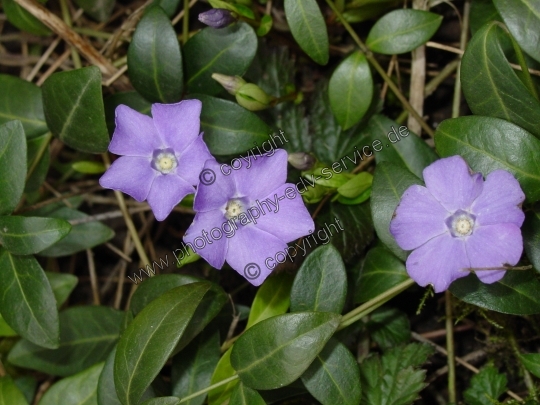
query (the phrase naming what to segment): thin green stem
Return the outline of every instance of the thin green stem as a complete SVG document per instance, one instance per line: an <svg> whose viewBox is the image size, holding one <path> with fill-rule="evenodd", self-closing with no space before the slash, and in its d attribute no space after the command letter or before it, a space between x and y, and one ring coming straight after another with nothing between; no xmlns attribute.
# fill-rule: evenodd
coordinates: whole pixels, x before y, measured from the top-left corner
<svg viewBox="0 0 540 405"><path fill-rule="evenodd" d="M184 13L182 25L183 28L182 33L182 42L184 45L187 41L189 37L189 0L184 0Z"/></svg>
<svg viewBox="0 0 540 405"><path fill-rule="evenodd" d="M64 22L71 28L72 26L71 15L70 15L66 0L60 0L61 11ZM75 68L78 69L82 67L82 65L80 57L77 51L74 47L71 47L72 59Z"/></svg>
<svg viewBox="0 0 540 405"><path fill-rule="evenodd" d="M240 377L236 374L231 377L230 377L203 389L187 396L181 399L177 404L181 404L208 392L214 389L224 385L239 378Z"/></svg>
<svg viewBox="0 0 540 405"><path fill-rule="evenodd" d="M527 388L530 394L534 400L538 401L538 393L536 389L535 385L530 373L524 366L522 362L520 354L520 350L514 335L511 333L509 333L508 338L509 343L516 358L519 364L524 376L524 381Z"/></svg>
<svg viewBox="0 0 540 405"><path fill-rule="evenodd" d="M446 345L447 355L448 377L449 404L455 404L457 400L456 387L456 374L455 357L454 342L453 319L452 296L448 289L445 293L445 308L446 320L445 324L446 330Z"/></svg>
<svg viewBox="0 0 540 405"><path fill-rule="evenodd" d="M52 134L53 133L49 132L46 137L41 144L31 165L28 170L26 178L26 182L29 179L35 170L40 161L44 154L52 138Z"/></svg>
<svg viewBox="0 0 540 405"><path fill-rule="evenodd" d="M114 34L108 32L98 31L88 28L80 27L72 27L73 31L77 32L77 33L97 38L108 39L113 38Z"/></svg>

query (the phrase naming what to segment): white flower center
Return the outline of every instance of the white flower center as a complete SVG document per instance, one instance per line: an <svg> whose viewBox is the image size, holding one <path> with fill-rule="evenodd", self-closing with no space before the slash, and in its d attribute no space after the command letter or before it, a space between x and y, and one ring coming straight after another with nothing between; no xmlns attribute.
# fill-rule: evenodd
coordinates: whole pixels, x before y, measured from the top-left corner
<svg viewBox="0 0 540 405"><path fill-rule="evenodd" d="M447 218L446 223L451 233L455 237L463 237L468 236L472 234L474 229L475 219L476 219L474 215L462 210L457 210L451 217Z"/></svg>
<svg viewBox="0 0 540 405"><path fill-rule="evenodd" d="M233 199L229 200L225 208L225 217L228 219L235 218L233 217L238 217L240 214L245 212L244 204L243 204L241 200L237 199Z"/></svg>
<svg viewBox="0 0 540 405"><path fill-rule="evenodd" d="M471 233L473 224L471 219L466 218L461 218L454 222L454 230L459 234L463 236L467 236Z"/></svg>
<svg viewBox="0 0 540 405"><path fill-rule="evenodd" d="M167 174L174 170L177 166L177 160L173 153L165 152L161 152L156 156L154 161L156 169L162 173Z"/></svg>

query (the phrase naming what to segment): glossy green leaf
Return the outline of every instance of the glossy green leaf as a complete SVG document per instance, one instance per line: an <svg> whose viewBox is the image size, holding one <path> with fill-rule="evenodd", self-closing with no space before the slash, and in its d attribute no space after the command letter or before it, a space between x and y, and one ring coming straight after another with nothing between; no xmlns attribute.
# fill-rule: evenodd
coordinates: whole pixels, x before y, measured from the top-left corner
<svg viewBox="0 0 540 405"><path fill-rule="evenodd" d="M383 247L373 247L367 254L364 261L355 290L355 303L362 303L370 300L385 292L395 286L408 279L408 276L403 262Z"/></svg>
<svg viewBox="0 0 540 405"><path fill-rule="evenodd" d="M34 395L37 389L38 381L34 376L27 375L19 376L19 377L15 378L14 382L17 387L22 393L29 404L33 401Z"/></svg>
<svg viewBox="0 0 540 405"><path fill-rule="evenodd" d="M536 136L540 138L540 130L538 126L540 119L540 103L528 90L509 63L504 52L512 53L513 49L509 36L495 21L482 27L470 41L463 56L461 67L461 78L463 91L468 105L474 114L504 119L522 127Z"/></svg>
<svg viewBox="0 0 540 405"><path fill-rule="evenodd" d="M46 178L49 169L50 161L50 147L47 145L38 163L26 182L24 190L25 193L30 193L38 190L42 185ZM36 137L27 141L27 167L30 169L34 163L38 153L43 146L45 142L48 144L50 140L50 134L44 134L44 135Z"/></svg>
<svg viewBox="0 0 540 405"><path fill-rule="evenodd" d="M499 169L507 170L515 176L524 192L527 200L532 202L540 199L540 161L538 157L540 153L540 140L521 128L507 121L495 118L472 116L446 120L438 126L435 136L435 142L437 150L442 157L461 155L467 162L473 171L480 172L485 176L492 171Z"/></svg>
<svg viewBox="0 0 540 405"><path fill-rule="evenodd" d="M55 298L50 285L40 265L33 256L15 256L0 247L0 268L2 275L0 279L0 306L2 315L9 325L21 336L38 345L49 348L58 347L59 324Z"/></svg>
<svg viewBox="0 0 540 405"><path fill-rule="evenodd" d="M409 342L411 337L409 320L407 314L395 308L382 307L376 310L372 313L369 321L367 324L367 328L375 342L384 350Z"/></svg>
<svg viewBox="0 0 540 405"><path fill-rule="evenodd" d="M106 169L103 163L95 161L80 161L72 163L72 169L80 173L87 174L100 174L104 173Z"/></svg>
<svg viewBox="0 0 540 405"><path fill-rule="evenodd" d="M522 229L525 251L530 261L538 272L540 272L540 211L531 211L526 214L526 219Z"/></svg>
<svg viewBox="0 0 540 405"><path fill-rule="evenodd" d="M223 354L216 367L211 379L211 385L215 384L233 376L236 372L231 364L231 360L232 346ZM234 388L239 382L237 379L231 381L226 384L209 391L208 396L208 405L221 405L229 399Z"/></svg>
<svg viewBox="0 0 540 405"><path fill-rule="evenodd" d="M0 94L0 125L12 120L17 120L21 121L27 138L30 139L45 133L47 130L43 109L41 89L34 84L15 76L0 74L0 87L2 91ZM4 3L4 11L6 11L6 3Z"/></svg>
<svg viewBox="0 0 540 405"><path fill-rule="evenodd" d="M152 4L158 5L159 6L164 10L166 14L169 18L173 18L175 15L179 5L180 1L181 0L154 0Z"/></svg>
<svg viewBox="0 0 540 405"><path fill-rule="evenodd" d="M34 35L45 36L52 34L48 27L13 0L3 0L2 2L3 10L9 22L21 30Z"/></svg>
<svg viewBox="0 0 540 405"><path fill-rule="evenodd" d="M520 355L520 359L523 364L529 372L530 372L537 377L540 378L540 353L531 353L527 354L522 354Z"/></svg>
<svg viewBox="0 0 540 405"><path fill-rule="evenodd" d="M0 336L18 336L17 332L14 331L7 323L0 313Z"/></svg>
<svg viewBox="0 0 540 405"><path fill-rule="evenodd" d="M540 63L540 50L538 47L540 40L540 2L528 0L515 0L510 3L503 0L493 0L494 4L509 30L521 47L531 56Z"/></svg>
<svg viewBox="0 0 540 405"><path fill-rule="evenodd" d="M53 218L25 217L21 216L6 216L0 218L0 242L10 253L18 255L28 255L37 253L52 245L67 235L71 229L71 225L65 220Z"/></svg>
<svg viewBox="0 0 540 405"><path fill-rule="evenodd" d="M353 199L357 197L366 191L371 188L373 177L370 172L360 172L351 179L344 184L338 187L337 192L342 196L348 198Z"/></svg>
<svg viewBox="0 0 540 405"><path fill-rule="evenodd" d="M234 389L231 395L231 398L228 405L266 405L266 403L258 392L246 386L241 382L234 387Z"/></svg>
<svg viewBox="0 0 540 405"><path fill-rule="evenodd" d="M170 21L162 8L158 6L153 6L148 9L138 24L129 47L127 56L128 72L131 82L137 91L151 102L171 103L180 101L183 87L183 77L182 56L178 39Z"/></svg>
<svg viewBox="0 0 540 405"><path fill-rule="evenodd" d="M141 404L142 405L176 405L180 402L180 398L174 397L161 397L159 398L153 398L146 401Z"/></svg>
<svg viewBox="0 0 540 405"><path fill-rule="evenodd" d="M439 27L442 21L442 16L426 11L410 9L397 9L385 15L377 21L370 31L366 40L366 44L370 50L375 52L389 55L405 53L413 50L427 42L432 37Z"/></svg>
<svg viewBox="0 0 540 405"><path fill-rule="evenodd" d="M243 333L233 346L231 357L231 363L242 381L251 388L258 389L275 389L291 383L299 377L309 366L317 355L323 348L337 328L341 317L339 315L325 312L304 312L298 313L279 315L260 322Z"/></svg>
<svg viewBox="0 0 540 405"><path fill-rule="evenodd" d="M341 63L333 73L330 79L328 89L331 108L339 124L344 130L348 129L361 120L370 106L373 94L373 82L369 65L364 54L359 51L355 51L345 59Z"/></svg>
<svg viewBox="0 0 540 405"><path fill-rule="evenodd" d="M9 375L6 375L0 378L0 405L29 405L23 394L17 387Z"/></svg>
<svg viewBox="0 0 540 405"><path fill-rule="evenodd" d="M53 134L69 146L79 151L91 153L102 153L106 151L109 143L109 138L106 126L101 86L101 74L97 65L69 71L54 73L42 85L44 111L47 124Z"/></svg>
<svg viewBox="0 0 540 405"><path fill-rule="evenodd" d="M94 19L100 22L106 22L110 17L112 12L115 5L115 0L75 0L76 5L84 10L84 12Z"/></svg>
<svg viewBox="0 0 540 405"><path fill-rule="evenodd" d="M104 363L99 363L73 376L61 380L54 384L46 391L38 405L97 405L97 388L99 377L103 368Z"/></svg>
<svg viewBox="0 0 540 405"><path fill-rule="evenodd" d="M58 308L60 308L67 299L77 284L78 282L78 278L72 274L45 272L45 274L50 284L54 294Z"/></svg>
<svg viewBox="0 0 540 405"><path fill-rule="evenodd" d="M258 290L253 302L247 324L246 329L264 320L274 316L284 314L290 306L290 297L291 287L293 283L293 278L290 274L282 273L272 276L267 279Z"/></svg>
<svg viewBox="0 0 540 405"><path fill-rule="evenodd" d="M25 136L23 127L20 121L10 121L0 126L0 215L10 214L15 209L21 198L24 188L27 171L26 161L27 159L27 150Z"/></svg>
<svg viewBox="0 0 540 405"><path fill-rule="evenodd" d="M254 147L254 145L262 146L265 141L268 141L271 130L256 114L247 110L233 102L208 96L198 95L195 97L202 101L203 105L201 116L201 129L204 133L204 139L209 148L210 152L217 155L232 155L241 153Z"/></svg>
<svg viewBox="0 0 540 405"><path fill-rule="evenodd" d="M134 90L130 92L122 92L114 94L104 99L104 104L107 127L111 135L114 131L115 127L115 110L120 105L126 105L137 111L150 116L151 114L151 103Z"/></svg>
<svg viewBox="0 0 540 405"><path fill-rule="evenodd" d="M124 405L136 405L144 392L160 371L180 339L195 311L206 293L211 287L211 283L201 282L174 288L163 294L144 308L127 327L119 341L115 360L114 377L118 397Z"/></svg>
<svg viewBox="0 0 540 405"><path fill-rule="evenodd" d="M371 0L364 1L360 0L349 3L347 8L342 13L345 20L351 23L360 22L368 20L375 19L390 9L401 4L399 0L383 0L369 1Z"/></svg>
<svg viewBox="0 0 540 405"><path fill-rule="evenodd" d="M341 313L344 307L347 291L347 275L343 261L339 253L336 248L329 244L315 249L306 259L302 264L295 277L291 292L291 312L306 311L315 311Z"/></svg>
<svg viewBox="0 0 540 405"><path fill-rule="evenodd" d="M499 397L507 390L507 379L505 375L498 372L498 371L493 365L489 364L481 369L480 372L472 377L469 388L463 392L463 396L467 405L491 405L496 402Z"/></svg>
<svg viewBox="0 0 540 405"><path fill-rule="evenodd" d="M187 86L190 93L199 93L211 95L216 95L225 91L220 84L211 78L212 73L218 73L233 76L243 76L252 62L257 50L257 37L253 29L246 23L240 22L219 30L209 27L203 29L188 40L185 45L184 52L187 81Z"/></svg>
<svg viewBox="0 0 540 405"><path fill-rule="evenodd" d="M266 14L261 17L260 25L257 29L256 33L258 34L256 35L261 37L267 35L270 31L273 25L273 20L271 16Z"/></svg>
<svg viewBox="0 0 540 405"><path fill-rule="evenodd" d="M502 21L502 19L494 5L492 0L475 0L471 3L470 14L470 25L472 36L484 25L489 22L494 21Z"/></svg>
<svg viewBox="0 0 540 405"><path fill-rule="evenodd" d="M292 34L296 41L302 49L309 56L317 63L324 66L328 62L329 56L329 44L328 35L325 22L319 6L315 0L284 0L285 15Z"/></svg>
<svg viewBox="0 0 540 405"><path fill-rule="evenodd" d="M336 340L332 339L316 357L313 362L301 377L302 381L310 393L323 405L359 405L361 397L360 374L357 361L346 346Z"/></svg>
<svg viewBox="0 0 540 405"><path fill-rule="evenodd" d="M58 348L52 350L37 346L25 340L19 341L9 354L8 359L14 365L43 372L50 375L69 376L84 370L98 362L105 360L118 339L124 316L122 312L104 306L75 306L60 313L59 321L60 325L60 343Z"/></svg>

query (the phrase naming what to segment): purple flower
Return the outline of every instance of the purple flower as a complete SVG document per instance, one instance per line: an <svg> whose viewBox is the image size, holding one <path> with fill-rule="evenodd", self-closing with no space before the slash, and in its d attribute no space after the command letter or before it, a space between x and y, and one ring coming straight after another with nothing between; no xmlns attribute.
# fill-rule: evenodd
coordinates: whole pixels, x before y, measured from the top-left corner
<svg viewBox="0 0 540 405"><path fill-rule="evenodd" d="M237 20L232 16L230 11L226 9L215 8L199 14L198 19L203 23L211 27L216 28L222 28L226 27L232 23Z"/></svg>
<svg viewBox="0 0 540 405"><path fill-rule="evenodd" d="M499 280L504 276L506 270L488 270L516 264L521 257L523 246L520 228L524 220L521 204L525 197L516 179L506 170L496 170L488 174L484 181L481 173L471 173L466 162L459 155L438 160L423 170L426 187L414 185L405 190L390 225L390 231L402 249L413 250L406 261L407 273L421 286L432 284L436 293L446 290L454 280L468 275L471 269L475 269L477 275L482 282L490 284Z"/></svg>
<svg viewBox="0 0 540 405"><path fill-rule="evenodd" d="M116 127L109 148L111 152L122 156L116 160L99 180L101 187L122 191L140 202L147 200L158 222L164 220L172 210L187 194L194 193L199 174L206 160L212 157L200 133L200 115L202 103L198 100L187 100L174 104L153 104L151 110L153 119L124 105L118 106L116 110Z"/></svg>
<svg viewBox="0 0 540 405"><path fill-rule="evenodd" d="M271 156L252 155L247 163L245 158L232 166L218 164L215 160L207 160L200 176L200 183L195 194L194 207L196 215L184 238L184 242L192 247L194 251L205 259L215 268L221 269L225 261L234 269L255 286L260 285L278 263L285 261L287 250L287 243L314 231L314 224L295 186L286 182L287 170L287 152L279 149Z"/></svg>

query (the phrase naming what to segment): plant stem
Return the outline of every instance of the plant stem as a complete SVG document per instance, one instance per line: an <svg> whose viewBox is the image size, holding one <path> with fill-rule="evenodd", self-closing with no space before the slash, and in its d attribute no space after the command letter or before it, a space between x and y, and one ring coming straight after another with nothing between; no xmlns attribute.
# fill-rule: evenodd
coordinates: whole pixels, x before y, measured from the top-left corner
<svg viewBox="0 0 540 405"><path fill-rule="evenodd" d="M183 398L178 402L177 401L177 405L184 403L190 400L191 399L195 398L212 390L226 384L239 378L240 377L236 374L233 376L218 382L212 385L194 393L187 396Z"/></svg>
<svg viewBox="0 0 540 405"><path fill-rule="evenodd" d="M40 161L44 154L52 138L52 134L50 131L42 142L31 165L28 170L26 178L26 182L29 179L35 170Z"/></svg>
<svg viewBox="0 0 540 405"><path fill-rule="evenodd" d="M446 320L445 324L446 330L446 346L447 354L448 376L449 403L455 404L457 399L456 390L456 375L455 356L454 343L453 322L452 299L451 293L447 290L445 293L445 306Z"/></svg>
<svg viewBox="0 0 540 405"><path fill-rule="evenodd" d="M534 383L530 373L524 366L521 360L520 350L514 335L511 332L508 336L508 340L510 344L512 350L519 364L524 376L524 381L527 388L530 394L534 400L538 401L538 394Z"/></svg>
<svg viewBox="0 0 540 405"><path fill-rule="evenodd" d="M184 0L184 15L182 25L183 28L182 33L182 44L186 43L189 37L189 0Z"/></svg>

